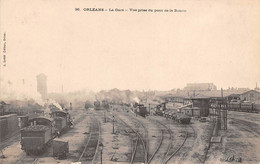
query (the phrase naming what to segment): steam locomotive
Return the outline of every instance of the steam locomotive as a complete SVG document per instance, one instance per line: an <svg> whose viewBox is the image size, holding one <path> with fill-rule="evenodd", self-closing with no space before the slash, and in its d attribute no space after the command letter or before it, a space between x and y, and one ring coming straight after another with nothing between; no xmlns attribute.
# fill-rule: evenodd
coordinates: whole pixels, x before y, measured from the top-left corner
<svg viewBox="0 0 260 164"><path fill-rule="evenodd" d="M30 120L29 121L30 126L24 127L26 128L21 129L21 149L25 151L27 155L32 154L39 154L46 150L47 147L51 145L51 142L55 135L56 131L56 130L53 125L54 125L54 120L51 118L40 116L41 117L37 117Z"/></svg>
<svg viewBox="0 0 260 164"><path fill-rule="evenodd" d="M136 103L132 106L134 107L134 112L139 115L143 117L144 117L148 114L147 109L143 104L140 104Z"/></svg>
<svg viewBox="0 0 260 164"><path fill-rule="evenodd" d="M155 114L159 116L163 116L163 113L166 109L166 103L162 103L158 105L157 104Z"/></svg>
<svg viewBox="0 0 260 164"><path fill-rule="evenodd" d="M94 109L97 110L104 110L105 108L105 110L109 109L109 105L108 101L104 100L103 99L101 103L99 100L96 100L94 103Z"/></svg>
<svg viewBox="0 0 260 164"><path fill-rule="evenodd" d="M28 122L29 126L25 127L26 128L21 129L21 149L25 151L28 154L37 154L37 155L43 152L50 146L52 141L55 137L60 135L64 130L72 125L72 122L68 113L63 111L54 111L51 113L51 117L42 116L38 116L29 120Z"/></svg>

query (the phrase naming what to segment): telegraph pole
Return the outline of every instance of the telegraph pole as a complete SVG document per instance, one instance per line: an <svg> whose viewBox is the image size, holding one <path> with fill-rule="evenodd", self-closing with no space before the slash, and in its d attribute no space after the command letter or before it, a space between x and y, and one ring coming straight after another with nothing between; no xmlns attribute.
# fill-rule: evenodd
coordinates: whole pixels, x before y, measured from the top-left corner
<svg viewBox="0 0 260 164"><path fill-rule="evenodd" d="M114 133L114 123L115 119L114 121L114 115L113 118L113 135Z"/></svg>
<svg viewBox="0 0 260 164"><path fill-rule="evenodd" d="M151 115L150 107L150 103L149 106L149 115Z"/></svg>

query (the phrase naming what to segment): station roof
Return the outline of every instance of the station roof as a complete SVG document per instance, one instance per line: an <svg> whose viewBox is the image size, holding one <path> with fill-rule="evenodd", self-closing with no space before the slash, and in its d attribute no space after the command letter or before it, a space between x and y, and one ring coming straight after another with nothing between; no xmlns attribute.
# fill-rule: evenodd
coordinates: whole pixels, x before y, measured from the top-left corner
<svg viewBox="0 0 260 164"><path fill-rule="evenodd" d="M160 97L165 98L179 98L190 99L194 99L199 98L197 99L208 98L213 98L222 97L221 92L221 90L207 91L185 91L183 90L176 93L173 93L167 94L163 96ZM223 90L223 97L227 97L231 95L240 95L248 92L251 90ZM260 93L260 92L256 91L256 92Z"/></svg>
<svg viewBox="0 0 260 164"><path fill-rule="evenodd" d="M206 99L204 100L209 99L211 98L209 97L207 97L202 95L200 96L189 98L192 100L198 100L201 99L199 100Z"/></svg>

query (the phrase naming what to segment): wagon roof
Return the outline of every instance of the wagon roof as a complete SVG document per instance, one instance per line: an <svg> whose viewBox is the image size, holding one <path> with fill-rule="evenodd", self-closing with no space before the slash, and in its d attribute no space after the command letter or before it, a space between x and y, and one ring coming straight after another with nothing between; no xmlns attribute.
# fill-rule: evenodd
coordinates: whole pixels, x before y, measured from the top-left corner
<svg viewBox="0 0 260 164"><path fill-rule="evenodd" d="M60 111L54 111L51 113L62 113L67 114L67 112L59 110Z"/></svg>
<svg viewBox="0 0 260 164"><path fill-rule="evenodd" d="M30 119L30 121L39 119L43 119L47 120L51 122L53 121L53 119L45 116L40 116Z"/></svg>

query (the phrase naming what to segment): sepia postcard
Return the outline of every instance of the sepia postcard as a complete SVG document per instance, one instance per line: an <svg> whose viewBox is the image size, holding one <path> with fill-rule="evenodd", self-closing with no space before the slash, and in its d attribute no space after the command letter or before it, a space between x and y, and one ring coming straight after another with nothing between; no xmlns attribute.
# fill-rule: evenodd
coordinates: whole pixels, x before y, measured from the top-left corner
<svg viewBox="0 0 260 164"><path fill-rule="evenodd" d="M131 0L0 0L0 164L11 164L62 163L69 164L121 164L129 163L148 164L188 164L245 163L260 164L260 25L260 0L143 0L139 1Z"/></svg>

